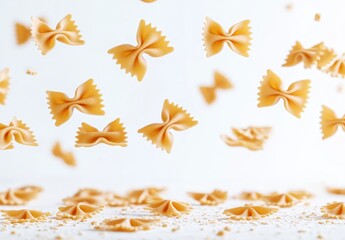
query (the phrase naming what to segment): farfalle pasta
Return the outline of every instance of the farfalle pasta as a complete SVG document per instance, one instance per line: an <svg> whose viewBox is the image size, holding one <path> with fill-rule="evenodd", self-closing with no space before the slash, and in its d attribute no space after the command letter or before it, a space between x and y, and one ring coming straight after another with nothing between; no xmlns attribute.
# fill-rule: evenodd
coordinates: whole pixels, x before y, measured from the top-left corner
<svg viewBox="0 0 345 240"><path fill-rule="evenodd" d="M44 212L36 210L20 209L22 210L1 210L2 213L6 220L7 220L12 223L16 223L35 222L42 221L46 219L50 214L49 212Z"/></svg>
<svg viewBox="0 0 345 240"><path fill-rule="evenodd" d="M332 194L341 195L345 195L345 188L337 188L333 187L331 188L327 188L327 192L331 193Z"/></svg>
<svg viewBox="0 0 345 240"><path fill-rule="evenodd" d="M321 123L321 129L323 137L321 138L325 139L330 137L334 135L339 127L341 127L345 132L345 114L343 117L339 118L338 118L333 110L328 107L323 105L322 107L321 116L321 120L320 125Z"/></svg>
<svg viewBox="0 0 345 240"><path fill-rule="evenodd" d="M262 200L264 198L264 194L263 194L259 192L243 192L237 196L238 199L250 201Z"/></svg>
<svg viewBox="0 0 345 240"><path fill-rule="evenodd" d="M323 213L322 217L324 218L337 219L345 219L345 203L343 202L335 202L327 204L326 205L321 207L321 212Z"/></svg>
<svg viewBox="0 0 345 240"><path fill-rule="evenodd" d="M130 202L129 202L128 198L120 196L116 194L109 194L106 198L107 205L110 207L121 207L129 205Z"/></svg>
<svg viewBox="0 0 345 240"><path fill-rule="evenodd" d="M128 73L132 76L136 76L139 81L141 81L145 75L147 67L147 64L143 54L147 54L152 57L161 57L173 51L173 47L168 46L169 42L165 38L156 28L151 26L151 24L146 24L144 20L141 20L137 31L137 46L126 44L120 45L110 49L108 51L109 54L113 55L113 59L115 59L117 64Z"/></svg>
<svg viewBox="0 0 345 240"><path fill-rule="evenodd" d="M279 210L276 208L267 207L263 206L259 206L249 205L248 204L244 206L227 209L223 211L223 215L224 214L231 218L229 219L238 220L255 220L269 216L277 212Z"/></svg>
<svg viewBox="0 0 345 240"><path fill-rule="evenodd" d="M216 91L219 89L223 89L223 90L232 88L233 86L229 79L218 71L215 71L214 74L214 82L212 86L200 86L200 88L199 88L202 94L202 95L207 103L210 104L214 102L216 98Z"/></svg>
<svg viewBox="0 0 345 240"><path fill-rule="evenodd" d="M268 204L281 207L283 208L288 207L290 207L300 202L300 200L304 198L305 197L295 194L285 193L279 194L281 193L272 193L274 194L266 195L264 198L264 199Z"/></svg>
<svg viewBox="0 0 345 240"><path fill-rule="evenodd" d="M73 204L65 206L59 208L59 212L56 215L58 219L64 219L81 220L92 217L103 209L103 207L101 206L93 205L86 203L81 202L79 203Z"/></svg>
<svg viewBox="0 0 345 240"><path fill-rule="evenodd" d="M298 40L288 55L283 66L288 67L290 67L296 65L300 63L303 63L305 68L309 68L316 64L320 58L320 57L323 53L323 49L325 48L324 44L322 42L313 46L310 48L304 48L301 43Z"/></svg>
<svg viewBox="0 0 345 240"><path fill-rule="evenodd" d="M56 157L60 159L67 165L73 167L75 167L77 164L76 160L74 156L73 152L67 152L62 150L61 145L59 142L56 142L53 147L52 150L52 154Z"/></svg>
<svg viewBox="0 0 345 240"><path fill-rule="evenodd" d="M133 190L129 192L128 192L127 196L126 196L130 203L139 205L151 203L152 201L161 200L160 193L164 191L164 189L163 188L149 187L148 188L138 189Z"/></svg>
<svg viewBox="0 0 345 240"><path fill-rule="evenodd" d="M119 218L115 219L108 219L104 220L101 224L95 227L96 230L108 231L125 232L134 232L139 231L148 230L152 227L151 226L161 221L158 219L154 219L134 218Z"/></svg>
<svg viewBox="0 0 345 240"><path fill-rule="evenodd" d="M44 56L46 54L54 48L56 41L58 41L68 45L83 45L84 41L81 38L81 36L77 26L73 20L71 15L67 15L56 25L55 29L49 27L47 23L36 17L32 17L31 26L31 33L34 40L39 49Z"/></svg>
<svg viewBox="0 0 345 240"><path fill-rule="evenodd" d="M27 125L20 120L13 118L13 120L7 125L0 123L0 150L14 149L13 142L15 141L20 144L31 146L38 146L35 137L33 133Z"/></svg>
<svg viewBox="0 0 345 240"><path fill-rule="evenodd" d="M22 45L28 42L31 36L31 31L30 27L18 22L16 23L15 24L16 41L18 45Z"/></svg>
<svg viewBox="0 0 345 240"><path fill-rule="evenodd" d="M149 140L155 145L160 148L170 153L172 148L173 142L173 136L170 132L171 129L177 131L181 131L186 130L196 125L198 122L191 117L189 113L187 113L184 109L173 103L169 103L169 101L165 99L162 111L161 116L163 123L154 123L146 126L138 130L138 133L140 133Z"/></svg>
<svg viewBox="0 0 345 240"><path fill-rule="evenodd" d="M291 84L286 91L282 89L282 80L274 73L270 70L267 70L267 75L263 76L263 80L259 88L258 99L259 102L257 106L261 108L262 107L268 107L274 105L281 99L284 101L284 106L287 111L299 119L301 117L301 113L305 107L308 97L310 85L311 80L303 80L297 81Z"/></svg>
<svg viewBox="0 0 345 240"><path fill-rule="evenodd" d="M211 19L212 18L207 17L203 31L203 38L206 54L208 58L220 52L225 44L227 44L231 50L240 55L247 57L250 55L248 53L250 44L251 37L251 33L249 24L250 22L249 20L245 20L235 24L226 32L224 30L219 24Z"/></svg>
<svg viewBox="0 0 345 240"><path fill-rule="evenodd" d="M91 126L86 123L82 123L82 125L79 129L77 133L75 147L89 147L94 146L100 143L109 144L107 145L126 147L127 145L127 138L125 129L119 118L117 118L109 124L101 131Z"/></svg>
<svg viewBox="0 0 345 240"><path fill-rule="evenodd" d="M154 201L154 202L147 205L147 209L154 213L154 214L167 216L168 217L177 217L184 213L188 213L191 211L192 207L187 203L180 202L169 200L162 200L160 201Z"/></svg>
<svg viewBox="0 0 345 240"><path fill-rule="evenodd" d="M340 77L345 78L345 54L341 55L343 56L338 57L328 66L324 69L325 72L330 74L333 77Z"/></svg>
<svg viewBox="0 0 345 240"><path fill-rule="evenodd" d="M4 105L5 103L6 98L9 90L9 83L10 79L9 72L10 71L9 68L5 68L0 71L0 104Z"/></svg>
<svg viewBox="0 0 345 240"><path fill-rule="evenodd" d="M107 204L106 200L102 197L97 197L90 196L86 197L70 197L63 199L64 204L67 205L72 205L80 203L86 203L92 205L103 206Z"/></svg>
<svg viewBox="0 0 345 240"><path fill-rule="evenodd" d="M325 47L322 50L322 54L319 58L317 62L317 67L320 71L321 70L325 67L329 65L336 56L336 54L333 49L332 49Z"/></svg>
<svg viewBox="0 0 345 240"><path fill-rule="evenodd" d="M202 205L217 205L225 202L227 198L227 193L228 192L215 189L210 193L204 193L190 192L187 194L195 200L200 201L198 202Z"/></svg>
<svg viewBox="0 0 345 240"><path fill-rule="evenodd" d="M102 103L102 96L94 83L92 79L90 79L82 84L76 89L74 98L69 98L66 94L59 92L47 91L48 98L48 104L54 119L55 119L55 125L59 126L69 120L73 113L73 110L76 109L84 113L94 115L105 115L104 111L101 109L105 106Z"/></svg>
<svg viewBox="0 0 345 240"><path fill-rule="evenodd" d="M36 198L38 195L43 189L41 187L35 186L25 186L18 188L14 189L10 189L4 192L0 192L0 205L23 205L32 200Z"/></svg>

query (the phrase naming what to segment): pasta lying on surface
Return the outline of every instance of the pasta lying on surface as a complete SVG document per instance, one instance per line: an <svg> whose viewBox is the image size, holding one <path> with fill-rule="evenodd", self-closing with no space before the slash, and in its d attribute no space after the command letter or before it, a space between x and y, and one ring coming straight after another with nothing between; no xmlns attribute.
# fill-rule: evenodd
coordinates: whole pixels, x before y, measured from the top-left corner
<svg viewBox="0 0 345 240"><path fill-rule="evenodd" d="M94 146L100 143L109 144L107 145L126 147L127 145L127 138L125 129L119 118L118 118L111 122L101 131L91 126L86 123L82 123L82 125L78 130L76 138L77 138L75 146L78 147L89 147Z"/></svg>
<svg viewBox="0 0 345 240"><path fill-rule="evenodd" d="M259 192L243 192L237 196L238 199L251 201L258 200L262 200L264 198L264 194L263 194Z"/></svg>
<svg viewBox="0 0 345 240"><path fill-rule="evenodd" d="M69 98L66 94L59 92L47 91L48 98L48 104L54 119L55 119L55 125L59 126L69 120L73 113L73 110L76 109L84 113L94 115L103 115L106 113L101 109L105 106L102 103L102 96L94 83L92 79L90 79L82 84L76 89L74 98Z"/></svg>
<svg viewBox="0 0 345 240"><path fill-rule="evenodd" d="M10 71L9 68L6 68L0 71L0 104L4 105L5 103L6 98L9 90L9 83L10 79L9 72Z"/></svg>
<svg viewBox="0 0 345 240"><path fill-rule="evenodd" d="M43 190L41 187L35 186L25 186L18 188L14 189L10 189L4 192L0 192L0 205L23 205L25 204L29 201L35 199L38 195Z"/></svg>
<svg viewBox="0 0 345 240"><path fill-rule="evenodd" d="M254 220L269 216L277 212L278 210L279 209L275 208L260 206L255 206L247 204L245 206L228 209L224 210L223 214L228 215L231 219L236 220Z"/></svg>
<svg viewBox="0 0 345 240"><path fill-rule="evenodd" d="M151 226L161 221L158 219L154 219L134 218L119 218L115 219L108 219L104 220L101 224L95 227L96 230L108 231L127 232L134 232L139 231L148 230L152 227Z"/></svg>
<svg viewBox="0 0 345 240"><path fill-rule="evenodd" d="M17 141L16 142L24 145L33 146L39 146L37 145L35 137L33 133L21 120L17 120L16 118L13 118L9 125L7 125L0 123L0 150L14 149L13 142L13 141Z"/></svg>
<svg viewBox="0 0 345 240"><path fill-rule="evenodd" d="M247 57L249 56L248 52L250 48L251 33L249 24L250 22L249 20L245 20L235 24L230 28L228 32L225 32L221 26L216 22L211 19L212 18L207 17L203 31L203 38L206 54L208 58L218 53L222 50L224 44L227 44L231 50L240 55Z"/></svg>
<svg viewBox="0 0 345 240"><path fill-rule="evenodd" d="M213 86L200 86L200 88L199 88L205 100L208 104L210 104L214 102L216 98L216 90L221 89L229 89L233 88L233 85L232 84L226 76L217 71L215 71L214 74L214 82Z"/></svg>
<svg viewBox="0 0 345 240"><path fill-rule="evenodd" d="M323 136L322 138L325 139L330 137L334 135L339 127L341 127L345 132L345 115L339 119L336 115L334 111L326 106L323 105L322 107L321 116L321 120L320 125L321 123L321 129Z"/></svg>
<svg viewBox="0 0 345 240"><path fill-rule="evenodd" d="M81 40L81 36L77 26L73 20L71 15L67 15L57 24L55 29L50 28L47 23L36 17L32 17L31 26L31 33L34 40L39 49L43 55L47 54L48 52L54 48L56 41L62 42L62 43L70 45L83 45L85 41Z"/></svg>
<svg viewBox="0 0 345 240"><path fill-rule="evenodd" d="M46 219L50 214L49 212L45 212L34 210L20 209L22 210L1 210L2 214L4 215L5 219L11 222L12 223L16 223L35 222L42 221Z"/></svg>
<svg viewBox="0 0 345 240"><path fill-rule="evenodd" d="M339 219L345 219L345 203L343 202L333 202L321 207L321 212L323 213L322 217L324 218Z"/></svg>
<svg viewBox="0 0 345 240"><path fill-rule="evenodd" d="M103 209L103 206L102 206L93 205L81 202L79 203L73 204L65 206L59 208L59 211L56 215L58 219L73 219L73 220L90 218L92 217Z"/></svg>
<svg viewBox="0 0 345 240"><path fill-rule="evenodd" d="M172 217L179 216L184 213L188 213L191 211L192 207L188 204L186 203L169 200L163 200L159 201L155 201L151 203L148 204L147 209L154 213L154 214L167 216L168 217Z"/></svg>
<svg viewBox="0 0 345 240"><path fill-rule="evenodd" d="M227 192L225 191L221 191L216 189L209 193L201 193L191 192L187 194L197 201L202 205L217 205L225 202L227 198Z"/></svg>
<svg viewBox="0 0 345 240"><path fill-rule="evenodd" d="M164 188L148 187L149 188L137 189L133 190L129 192L128 191L127 197L130 203L139 205L151 203L152 201L161 200L160 193L164 191L165 190Z"/></svg>
<svg viewBox="0 0 345 240"><path fill-rule="evenodd" d="M334 188L327 188L327 191L332 194L341 195L345 195L345 188L336 188L332 187Z"/></svg>
<svg viewBox="0 0 345 240"><path fill-rule="evenodd" d="M149 140L155 145L166 151L170 153L173 143L173 136L170 132L171 129L177 131L181 131L186 130L196 125L198 122L191 117L189 113L186 112L183 108L178 106L173 103L171 103L166 99L164 103L162 111L161 116L163 123L154 123L146 126L138 130L138 133L140 133Z"/></svg>
<svg viewBox="0 0 345 240"><path fill-rule="evenodd" d="M173 51L173 47L168 46L169 42L165 38L156 28L151 26L151 24L146 24L144 20L141 20L137 31L137 46L126 44L120 45L108 50L108 53L113 55L113 59L116 59L116 64L120 65L121 69L123 69L132 76L136 76L139 81L141 81L146 73L147 65L145 58L144 59L143 54L147 54L152 57L161 57Z"/></svg>
<svg viewBox="0 0 345 240"><path fill-rule="evenodd" d="M301 117L301 113L305 107L308 97L310 85L311 80L303 80L297 81L291 84L286 91L282 89L282 80L274 73L270 70L267 70L267 75L263 77L263 81L261 81L261 86L259 87L258 100L259 102L257 106L260 107L268 107L274 105L281 99L284 101L284 105L285 109L299 119Z"/></svg>
<svg viewBox="0 0 345 240"><path fill-rule="evenodd" d="M67 152L63 151L59 142L56 142L53 147L52 150L52 154L58 158L60 158L63 162L69 166L74 167L77 165L76 159L75 158L73 152Z"/></svg>
<svg viewBox="0 0 345 240"><path fill-rule="evenodd" d="M296 65L300 63L303 63L305 68L309 68L316 64L320 58L320 57L323 53L323 51L325 47L322 41L321 43L315 45L310 48L304 48L301 43L298 40L294 46L293 46L286 59L284 64L281 66L290 67Z"/></svg>
<svg viewBox="0 0 345 240"><path fill-rule="evenodd" d="M281 193L283 194L277 193L273 193L275 194L267 195L264 198L264 199L268 204L281 207L290 207L300 202L301 199L304 199L304 197L296 194L286 193Z"/></svg>

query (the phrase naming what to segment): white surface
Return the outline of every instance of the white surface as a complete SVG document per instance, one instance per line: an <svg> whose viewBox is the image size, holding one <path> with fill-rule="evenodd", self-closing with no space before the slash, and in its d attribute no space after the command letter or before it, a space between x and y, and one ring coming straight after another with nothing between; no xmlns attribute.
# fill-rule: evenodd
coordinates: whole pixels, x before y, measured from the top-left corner
<svg viewBox="0 0 345 240"><path fill-rule="evenodd" d="M150 5L137 0L97 1L86 0L72 1L17 0L11 1L0 0L0 69L8 66L11 70L11 89L5 106L0 106L0 122L7 123L15 116L28 124L36 135L40 147L28 147L16 145L14 150L0 152L0 190L27 184L37 184L43 186L52 199L61 199L56 192L62 192L68 184L71 190L80 187L97 187L122 190L149 185L165 186L175 191L194 190L206 191L215 187L239 191L251 189L264 191L309 188L322 188L328 185L341 185L345 183L344 166L344 151L345 135L341 130L330 139L322 142L319 127L321 105L325 104L335 110L339 116L345 113L344 103L345 95L336 92L336 88L344 80L333 78L314 69L306 70L300 65L289 68L281 67L288 52L297 39L307 47L323 41L340 54L344 51L345 35L343 31L345 20L343 12L345 2L340 0L322 1L287 1L283 0L265 1L196 0L182 1L160 0ZM110 48L123 43L135 44L135 35L140 19L145 19L164 33L175 49L173 53L160 58L148 58L148 72L141 83L123 72L107 52ZM73 47L58 43L54 49L45 56L41 55L32 41L26 45L19 47L15 45L14 28L15 21L29 23L31 16L44 16L52 27L68 13L72 14L86 42L84 46ZM296 80L310 78L312 82L310 99L302 118L298 119L286 112L281 103L271 108L257 109L257 87L267 69L271 69L284 79L285 86ZM93 78L103 94L106 116L91 116L75 111L71 119L61 127L55 127L46 103L46 90L62 91L72 96L76 87L89 78ZM159 122L162 105L165 97L187 109L200 123L187 131L174 133L174 146L170 155L157 149L137 133L138 129L152 122ZM227 29L238 21L250 18L253 34L253 40L249 58L241 57L225 47L221 53L211 58L206 58L202 41L202 26L207 15ZM127 129L129 145L125 148L102 145L90 148L74 149L75 134L78 127L84 121L100 129L119 116ZM230 127L246 127L250 125L271 125L274 130L263 151L253 152L239 148L229 148L218 138L221 133L230 133ZM219 93L217 102L210 107L205 104L199 92L199 85L212 83L213 72L217 69L230 77L235 86L234 90ZM78 168L70 169L50 155L51 147L56 140L62 141L64 149L74 150L78 160ZM39 72L37 77L25 75L27 68ZM321 22L314 22L315 12L321 12ZM290 3L294 4L292 11L286 11L285 6Z"/></svg>

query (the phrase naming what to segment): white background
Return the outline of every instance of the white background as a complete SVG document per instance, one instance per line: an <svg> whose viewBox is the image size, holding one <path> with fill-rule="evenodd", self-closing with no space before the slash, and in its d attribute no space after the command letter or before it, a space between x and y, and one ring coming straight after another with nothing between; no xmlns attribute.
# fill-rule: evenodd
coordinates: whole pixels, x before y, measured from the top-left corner
<svg viewBox="0 0 345 240"><path fill-rule="evenodd" d="M0 70L9 66L11 78L10 90L5 106L0 106L0 122L8 124L14 116L28 124L37 137L39 147L29 147L16 144L14 150L0 151L0 189L31 183L43 186L52 193L57 189L49 189L49 182L55 182L61 191L68 185L76 188L86 186L119 189L155 185L179 189L210 189L215 187L232 190L257 189L277 190L332 185L345 185L344 167L345 163L345 135L340 129L336 135L325 141L321 140L319 121L321 105L325 104L336 111L340 117L345 111L345 96L335 90L345 80L333 78L315 69L305 70L302 65L289 68L281 67L287 54L298 39L306 48L322 41L341 55L344 50L345 36L345 1L299 1L273 0L269 1L243 0L239 1L221 0L204 1L194 0L182 1L162 0L149 4L136 0L98 1L54 1L0 0ZM143 81L139 82L123 71L107 53L108 49L123 43L136 44L136 30L141 19L156 26L167 38L175 49L172 53L160 58L147 57L148 69ZM87 44L75 47L57 43L55 48L45 56L41 55L32 41L22 47L15 44L14 25L16 21L29 24L31 16L45 17L52 26L70 12ZM309 102L300 120L285 111L281 102L270 108L257 108L257 86L268 68L282 77L286 87L295 80L312 79L312 87ZM106 116L92 116L75 111L71 119L60 127L55 127L46 102L46 90L61 91L72 97L76 87L92 77L103 95ZM226 29L243 19L250 19L253 33L253 39L249 58L239 56L225 47L221 53L210 58L205 57L202 39L202 29L206 15L218 22ZM186 131L174 133L174 145L170 155L158 149L136 132L148 123L159 122L163 102L166 98L186 108L200 122L197 126ZM74 148L75 135L78 127L84 122L100 129L119 116L128 131L128 147L124 148L101 145L89 148ZM263 151L252 152L246 149L228 147L218 138L221 133L230 134L230 127L246 127L250 125L272 126L274 130ZM214 70L219 70L229 77L235 86L234 90L219 92L216 104L207 107L198 89L201 84L212 84ZM51 148L56 140L61 141L64 149L74 151L78 161L78 168L70 169L51 155ZM25 75L27 68L39 72L38 76ZM314 22L315 12L321 12L321 22ZM292 3L292 11L287 11L285 6Z"/></svg>

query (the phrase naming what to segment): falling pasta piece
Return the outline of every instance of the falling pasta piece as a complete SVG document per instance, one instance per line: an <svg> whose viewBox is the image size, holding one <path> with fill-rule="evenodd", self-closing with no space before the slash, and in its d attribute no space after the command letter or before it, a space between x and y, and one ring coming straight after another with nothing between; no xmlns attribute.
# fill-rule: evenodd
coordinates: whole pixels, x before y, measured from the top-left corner
<svg viewBox="0 0 345 240"><path fill-rule="evenodd" d="M143 54L147 54L152 57L161 57L173 51L173 47L168 46L169 42L165 38L156 28L151 26L151 24L146 25L145 21L141 19L137 32L137 46L126 44L120 45L108 50L108 53L113 55L113 59L116 59L116 64L120 65L121 69L123 69L132 76L136 76L139 82L142 80L146 72L147 65L146 61L143 56Z"/></svg>
<svg viewBox="0 0 345 240"><path fill-rule="evenodd" d="M159 201L155 201L151 203L148 204L147 209L154 213L154 214L167 216L168 217L174 217L179 216L184 213L188 213L191 211L192 207L188 204L186 203L169 200L163 200Z"/></svg>
<svg viewBox="0 0 345 240"><path fill-rule="evenodd" d="M333 59L337 56L334 51L333 49L330 49L326 47L323 50L322 48L322 53L318 60L317 61L317 68L321 70L329 64L330 64Z"/></svg>
<svg viewBox="0 0 345 240"><path fill-rule="evenodd" d="M327 191L332 194L341 195L345 195L345 188L327 188Z"/></svg>
<svg viewBox="0 0 345 240"><path fill-rule="evenodd" d="M261 200L265 197L264 196L262 193L258 192L243 192L236 198L243 200L247 200L252 201Z"/></svg>
<svg viewBox="0 0 345 240"><path fill-rule="evenodd" d="M321 123L321 129L323 136L322 138L325 139L330 137L334 135L339 127L341 127L345 132L345 115L339 119L336 115L334 111L326 106L323 105L322 107L321 116L321 120L320 125Z"/></svg>
<svg viewBox="0 0 345 240"><path fill-rule="evenodd" d="M108 145L126 147L127 145L127 138L125 128L121 122L120 124L120 119L118 118L108 124L102 131L101 131L83 122L82 125L78 130L76 138L77 138L75 146L78 147L91 147L101 143L108 144Z"/></svg>
<svg viewBox="0 0 345 240"><path fill-rule="evenodd" d="M9 68L6 68L0 71L0 104L4 105L5 103L6 98L9 90L9 80L10 82L9 71L10 71Z"/></svg>
<svg viewBox="0 0 345 240"><path fill-rule="evenodd" d="M232 51L236 53L245 57L249 56L248 52L250 48L248 47L251 45L250 40L252 39L251 36L250 25L249 27L250 20L245 20L238 23L232 26L227 33L223 29L219 24L208 17L206 17L206 20L203 33L203 37L206 54L207 57L210 57L218 53L222 50L224 44L226 43Z"/></svg>
<svg viewBox="0 0 345 240"><path fill-rule="evenodd" d="M26 43L30 39L31 35L31 31L30 27L25 25L21 23L15 23L16 41L18 45L22 45Z"/></svg>
<svg viewBox="0 0 345 240"><path fill-rule="evenodd" d="M46 217L50 215L50 213L49 212L45 212L34 210L22 209L20 210L1 210L2 214L4 215L5 219L11 222L12 223L16 223L35 222L42 221L46 219Z"/></svg>
<svg viewBox="0 0 345 240"><path fill-rule="evenodd" d="M153 201L162 200L162 199L159 195L160 193L164 191L164 189L162 188L149 187L149 188L138 189L130 191L127 195L127 199L128 199L130 203L139 205L151 203Z"/></svg>
<svg viewBox="0 0 345 240"><path fill-rule="evenodd" d="M227 198L227 192L215 189L215 190L210 193L198 193L192 192L188 193L192 198L198 201L202 205L217 205L225 202Z"/></svg>
<svg viewBox="0 0 345 240"><path fill-rule="evenodd" d="M309 68L313 65L316 64L320 57L323 53L323 49L325 48L324 44L322 42L310 48L303 48L302 44L301 43L297 41L288 55L286 59L284 64L281 66L290 67L296 65L302 62L303 63L305 68Z"/></svg>
<svg viewBox="0 0 345 240"><path fill-rule="evenodd" d="M234 135L235 135L237 139L232 138L226 135L225 134L221 135L221 139L228 145L232 147L244 147L248 149L253 151L262 150L265 140L267 140L271 131L271 127L249 127L247 128L232 128L232 131Z"/></svg>
<svg viewBox="0 0 345 240"><path fill-rule="evenodd" d="M59 92L47 91L48 98L48 104L54 119L55 119L55 125L59 126L68 121L71 117L75 108L81 112L88 114L95 115L105 115L104 111L101 109L105 106L102 103L102 96L94 83L92 79L90 79L82 84L76 89L74 98L69 98L66 94Z"/></svg>
<svg viewBox="0 0 345 240"><path fill-rule="evenodd" d="M293 195L289 193L284 193L282 194L276 193L273 194L265 196L264 200L269 204L271 205L278 206L283 208L288 207L290 207L298 203L302 198L298 195Z"/></svg>
<svg viewBox="0 0 345 240"><path fill-rule="evenodd" d="M25 186L18 188L14 189L10 189L4 192L0 192L0 205L23 205L27 203L29 201L35 199L38 195L43 189L41 187L35 186Z"/></svg>
<svg viewBox="0 0 345 240"><path fill-rule="evenodd" d="M146 126L138 130L138 133L140 133L149 140L155 145L166 151L170 153L173 143L173 136L170 132L170 128L176 131L181 131L186 130L196 125L198 122L191 117L189 113L186 112L183 108L178 106L173 103L171 103L166 99L164 103L162 111L161 116L163 123L154 123Z"/></svg>
<svg viewBox="0 0 345 240"><path fill-rule="evenodd" d="M26 72L27 75L35 76L38 75L38 72L28 69Z"/></svg>
<svg viewBox="0 0 345 240"><path fill-rule="evenodd" d="M214 74L214 84L211 86L200 86L200 88L199 88L205 100L208 104L210 104L214 102L216 98L216 90L221 89L228 89L233 88L233 86L229 79L218 71L215 71Z"/></svg>
<svg viewBox="0 0 345 240"><path fill-rule="evenodd" d="M58 158L60 158L63 162L69 166L74 167L78 164L77 163L73 153L71 152L66 152L62 151L61 146L59 142L56 142L53 147L52 152L52 154Z"/></svg>
<svg viewBox="0 0 345 240"><path fill-rule="evenodd" d="M80 219L80 220L92 217L103 209L103 206L101 206L93 205L81 202L82 203L78 203L65 206L59 208L59 212L56 215L58 219L71 219L76 220Z"/></svg>
<svg viewBox="0 0 345 240"><path fill-rule="evenodd" d="M314 16L314 20L318 22L320 22L321 18L321 14L320 13L316 13Z"/></svg>
<svg viewBox="0 0 345 240"><path fill-rule="evenodd" d="M321 207L321 212L323 213L322 217L324 218L339 219L345 219L345 203L341 202L333 202Z"/></svg>
<svg viewBox="0 0 345 240"><path fill-rule="evenodd" d="M224 210L223 214L224 214L230 217L230 219L237 220L255 220L266 217L273 214L277 212L278 210L279 209L275 208L260 206L255 206L246 204L245 206L228 209Z"/></svg>
<svg viewBox="0 0 345 240"><path fill-rule="evenodd" d="M55 29L50 28L47 23L38 18L34 17L31 18L31 33L34 40L39 49L44 56L46 54L54 48L56 41L59 41L65 44L72 45L83 45L85 41L81 40L81 36L77 26L73 20L71 15L67 15L57 24Z"/></svg>
<svg viewBox="0 0 345 240"><path fill-rule="evenodd" d="M274 105L281 99L283 99L285 109L297 118L301 118L301 113L305 107L308 97L310 85L311 80L303 80L297 81L291 84L286 91L282 89L282 82L280 78L274 73L270 70L267 70L267 75L263 76L263 80L259 88L258 99L259 102L257 106L260 107L268 107Z"/></svg>
<svg viewBox="0 0 345 240"><path fill-rule="evenodd" d="M108 231L125 232L134 232L139 231L148 230L152 227L151 226L161 221L158 219L154 219L134 218L119 218L115 219L108 219L104 220L101 224L95 227L96 230Z"/></svg>
<svg viewBox="0 0 345 240"><path fill-rule="evenodd" d="M21 120L16 120L18 119L14 118L13 119L8 126L0 123L0 150L14 149L13 142L14 141L15 141L20 144L31 146L39 146L37 145L35 137L33 133Z"/></svg>
<svg viewBox="0 0 345 240"><path fill-rule="evenodd" d="M13 191L15 191L15 195L20 198L24 200L29 201L34 199L44 190L40 187L38 186L28 185L30 186L25 186L18 188Z"/></svg>
<svg viewBox="0 0 345 240"><path fill-rule="evenodd" d="M109 194L106 199L108 207L121 207L129 205L129 200L127 198L120 196L116 194Z"/></svg>
<svg viewBox="0 0 345 240"><path fill-rule="evenodd" d="M337 57L328 67L324 69L326 73L328 73L333 77L340 77L345 78L345 55L344 53L341 57Z"/></svg>

